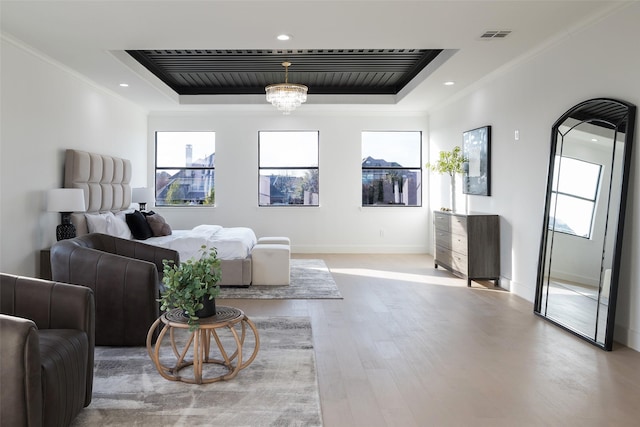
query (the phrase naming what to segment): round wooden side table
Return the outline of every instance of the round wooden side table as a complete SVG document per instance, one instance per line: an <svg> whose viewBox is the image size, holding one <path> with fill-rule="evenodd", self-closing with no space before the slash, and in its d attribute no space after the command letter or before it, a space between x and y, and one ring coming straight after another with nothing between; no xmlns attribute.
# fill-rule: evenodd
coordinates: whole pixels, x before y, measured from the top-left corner
<svg viewBox="0 0 640 427"><path fill-rule="evenodd" d="M234 378L239 372L253 362L258 352L260 345L258 332L254 324L241 310L232 307L216 306L216 315L198 320L199 328L192 332L188 332L189 326L181 309L175 309L165 313L156 320L149 330L146 342L148 353L160 374L165 378L169 380L195 384L206 384ZM216 364L226 367L226 372L214 377L203 377L203 368L204 364ZM243 346L249 329L254 335L254 347L251 356L243 363ZM180 375L181 370L193 364L193 377ZM211 357L211 347L212 337L217 347L220 358ZM155 329L160 326L162 328L155 343L152 342ZM228 330L232 336L225 339L220 335L224 330ZM162 346L168 331L169 343ZM175 332L185 328L187 332L177 333ZM168 350L169 346L172 351L173 357ZM235 347L228 349L230 345Z"/></svg>

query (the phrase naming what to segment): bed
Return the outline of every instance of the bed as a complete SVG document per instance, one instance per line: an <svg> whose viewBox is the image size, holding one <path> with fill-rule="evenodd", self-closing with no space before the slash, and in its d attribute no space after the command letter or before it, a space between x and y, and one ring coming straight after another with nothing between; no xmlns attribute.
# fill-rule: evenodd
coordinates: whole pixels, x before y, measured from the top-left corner
<svg viewBox="0 0 640 427"><path fill-rule="evenodd" d="M132 166L129 160L77 150L69 149L65 155L65 166L64 187L69 188L80 188L84 190L86 213L72 213L71 219L76 228L77 235L87 234L91 231L112 234L119 237L132 238L124 219L124 215L131 211L131 178ZM150 237L142 242L177 250L182 261L197 255L203 244L215 248L221 261L222 276L220 286L247 286L251 284L252 273L250 253L257 240L254 231L245 227L234 227L228 228L217 225L199 225L190 230L171 230L171 235L166 236Z"/></svg>

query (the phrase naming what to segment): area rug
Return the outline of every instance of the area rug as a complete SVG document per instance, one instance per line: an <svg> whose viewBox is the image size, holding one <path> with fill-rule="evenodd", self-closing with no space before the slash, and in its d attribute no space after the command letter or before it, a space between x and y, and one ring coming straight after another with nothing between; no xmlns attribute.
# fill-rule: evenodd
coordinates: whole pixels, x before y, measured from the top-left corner
<svg viewBox="0 0 640 427"><path fill-rule="evenodd" d="M217 298L222 299L265 299L343 299L331 274L324 261L319 259L291 259L290 267L291 281L290 285L286 286L259 286L253 285L244 288L240 287L222 287L220 294Z"/></svg>
<svg viewBox="0 0 640 427"><path fill-rule="evenodd" d="M322 426L315 361L310 320L306 317L252 318L259 332L260 349L255 360L232 379L205 385L195 385L166 380L157 371L144 347L97 347L95 355L95 372L92 403L81 411L72 426L223 426L227 427L254 426Z"/></svg>

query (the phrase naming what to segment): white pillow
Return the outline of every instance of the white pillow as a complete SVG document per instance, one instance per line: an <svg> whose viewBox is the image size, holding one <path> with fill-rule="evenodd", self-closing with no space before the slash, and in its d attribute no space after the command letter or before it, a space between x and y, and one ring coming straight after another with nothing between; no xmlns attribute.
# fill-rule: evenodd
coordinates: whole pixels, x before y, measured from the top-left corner
<svg viewBox="0 0 640 427"><path fill-rule="evenodd" d="M125 239L132 239L132 234L125 220L125 215L128 211L119 212L114 215L110 210L109 212L94 214L84 214L87 221L87 226L90 233L102 233Z"/></svg>
<svg viewBox="0 0 640 427"><path fill-rule="evenodd" d="M125 214L130 211L119 211L108 220L107 233L116 237L127 239L132 239L133 236L129 227L126 221Z"/></svg>
<svg viewBox="0 0 640 427"><path fill-rule="evenodd" d="M126 221L126 214L129 214L134 212L135 210L135 208L129 208L129 209L116 212L115 215L116 217L120 217L121 219Z"/></svg>
<svg viewBox="0 0 640 427"><path fill-rule="evenodd" d="M100 233L107 234L107 224L108 218L114 215L110 212L105 213L91 214L85 214L85 216L89 233Z"/></svg>

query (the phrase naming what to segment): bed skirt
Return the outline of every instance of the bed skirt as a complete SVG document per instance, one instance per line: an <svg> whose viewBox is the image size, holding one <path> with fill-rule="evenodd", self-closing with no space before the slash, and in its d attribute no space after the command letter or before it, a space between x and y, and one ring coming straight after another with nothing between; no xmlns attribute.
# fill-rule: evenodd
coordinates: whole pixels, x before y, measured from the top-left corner
<svg viewBox="0 0 640 427"><path fill-rule="evenodd" d="M227 260L221 260L222 277L219 283L220 286L248 286L251 284L252 278L251 257L248 257L243 259Z"/></svg>

